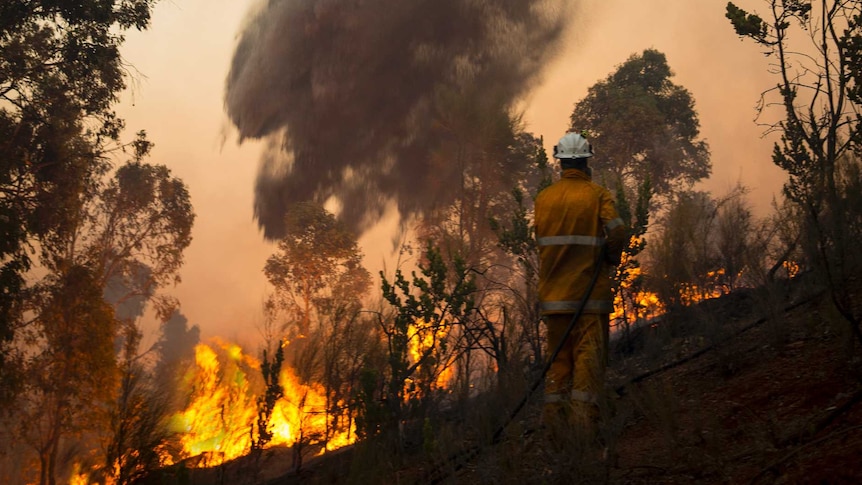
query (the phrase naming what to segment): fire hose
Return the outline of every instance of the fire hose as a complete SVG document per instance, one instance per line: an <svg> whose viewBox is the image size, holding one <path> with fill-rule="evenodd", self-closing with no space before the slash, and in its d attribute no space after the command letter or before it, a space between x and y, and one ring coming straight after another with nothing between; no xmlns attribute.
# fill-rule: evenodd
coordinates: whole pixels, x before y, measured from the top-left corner
<svg viewBox="0 0 862 485"><path fill-rule="evenodd" d="M535 392L543 382L547 373L568 339L568 335L573 331L585 308L588 299L594 289L601 271L607 252L607 246L603 244L595 264L595 269L591 278L590 283L573 316L562 339L551 354L537 379L533 382L527 392L518 404L511 412L507 418L495 431L489 444L491 447L499 444L507 427L513 422L529 401ZM434 484L440 483L447 478L460 470L469 462L478 456L481 450L477 444L470 448L454 454L447 459L444 465L454 464L453 467L441 472L443 465L438 466L428 474L423 482ZM461 460L457 460L461 456L465 457Z"/></svg>

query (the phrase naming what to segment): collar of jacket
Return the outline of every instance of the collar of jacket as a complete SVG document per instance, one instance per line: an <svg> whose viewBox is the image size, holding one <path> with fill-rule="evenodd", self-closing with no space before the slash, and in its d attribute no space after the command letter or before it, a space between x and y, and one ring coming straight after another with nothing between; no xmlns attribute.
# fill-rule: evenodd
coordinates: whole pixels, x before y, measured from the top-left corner
<svg viewBox="0 0 862 485"><path fill-rule="evenodd" d="M584 180L591 181L591 176L584 172L578 169L572 168L564 169L562 173L562 178L579 178Z"/></svg>

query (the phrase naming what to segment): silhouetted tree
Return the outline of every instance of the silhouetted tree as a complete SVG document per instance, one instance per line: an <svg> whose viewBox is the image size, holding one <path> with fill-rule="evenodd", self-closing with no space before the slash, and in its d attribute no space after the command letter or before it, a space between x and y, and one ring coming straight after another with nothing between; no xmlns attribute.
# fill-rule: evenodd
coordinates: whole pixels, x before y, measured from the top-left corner
<svg viewBox="0 0 862 485"><path fill-rule="evenodd" d="M357 356L364 351L364 347L355 347L357 333L363 333L357 326L357 315L371 284L370 274L362 265L362 255L355 236L332 214L314 203L300 203L291 208L286 215L285 223L288 233L278 244L278 251L268 259L263 271L276 291L267 302L268 309L286 317L285 330L290 344L289 351L293 353L292 365L304 380L322 382L326 396L326 409L315 411L327 413L329 418L322 438L327 441L334 431L349 426L348 408L350 400L358 383Z"/></svg>
<svg viewBox="0 0 862 485"><path fill-rule="evenodd" d="M276 291L268 302L268 306L286 312L292 332L300 336L308 336L314 322L323 312L344 314L345 309L339 305L349 305L355 309L370 285L370 275L361 265L362 255L354 235L330 213L320 206L313 203L300 203L291 208L285 218L288 233L278 244L278 252L267 260L264 272Z"/></svg>
<svg viewBox="0 0 862 485"><path fill-rule="evenodd" d="M633 201L641 183L648 179L655 194L664 195L676 190L686 188L709 175L711 168L708 146L699 136L699 121L690 92L672 81L673 74L664 54L654 49L648 49L639 54L634 54L605 79L589 88L587 96L576 104L570 119L570 131L587 131L597 155L590 161L596 180L613 188L621 182Z"/></svg>
<svg viewBox="0 0 862 485"><path fill-rule="evenodd" d="M154 0L85 0L74 2L8 0L0 3L0 141L0 233L0 398L7 398L14 388L16 369L5 364L15 332L22 324L23 312L27 309L28 287L23 277L34 264L34 253L44 239L66 235L73 229L77 202L84 190L106 172L106 161L101 157L111 144L119 140L123 124L110 109L124 85L124 69L119 51L124 31L130 28L143 29L148 26Z"/></svg>
<svg viewBox="0 0 862 485"><path fill-rule="evenodd" d="M148 369L144 358L138 353L142 334L139 328L133 322L125 322L122 327L123 346L119 355L119 389L109 413L110 417L110 430L107 441L106 462L100 475L92 478L111 477L115 483L122 485L138 483L161 466L161 461L171 434L166 423L169 412L169 394L164 382Z"/></svg>
<svg viewBox="0 0 862 485"><path fill-rule="evenodd" d="M179 370L186 363L193 361L195 346L200 343L200 330L197 325L189 326L187 318L177 308L161 323L159 340L153 345L157 355L154 372L158 380L165 383L169 390L174 388L170 384L175 382L180 376Z"/></svg>
<svg viewBox="0 0 862 485"><path fill-rule="evenodd" d="M251 432L252 451L259 450L265 447L271 440L273 436L270 426L270 420L277 401L284 396L284 389L279 379L284 358L284 349L282 343L278 342L273 356L270 358L266 350L262 351L261 372L264 382L264 393L257 398L257 421L253 425Z"/></svg>
<svg viewBox="0 0 862 485"><path fill-rule="evenodd" d="M33 300L34 324L21 331L22 345L32 357L26 364L27 385L24 398L37 413L28 420L42 460L42 483L53 483L56 477L55 463L63 435L104 425L91 417L91 411L113 399L118 369L113 346L121 327L104 295L109 282L120 282L117 304L132 296L150 298L160 288L176 280L185 249L190 243L194 216L185 185L164 167L141 162L150 146L140 137L134 159L119 168L109 180L90 179L88 190L80 192L74 204L64 208L69 214L66 230L42 239L42 263L48 275L35 288L39 297ZM77 333L86 332L86 339Z"/></svg>
<svg viewBox="0 0 862 485"><path fill-rule="evenodd" d="M762 106L777 105L783 107L784 117L770 126L782 136L774 148L772 160L788 174L789 178L783 189L786 197L802 208L804 218L802 245L829 288L833 303L849 324L858 342L862 345L862 309L856 303L862 290L858 277L862 263L857 246L862 233L862 212L858 203L860 176L858 155L862 149L862 28L862 1L823 0L815 2L798 0L788 1L766 0L769 13L766 19L728 2L725 13L738 35L749 38L759 45L772 60L778 80L776 86L764 93Z"/></svg>
<svg viewBox="0 0 862 485"><path fill-rule="evenodd" d="M645 287L644 275L641 270L641 264L637 256L646 249L647 244L645 235L649 227L650 217L649 207L653 194L650 180L646 179L640 183L637 188L635 204L633 208L627 196L625 188L621 183L617 183L616 194L617 199L616 204L620 216L628 230L628 242L623 251L620 264L616 269L613 281L613 286L615 294L615 312L620 316L616 326L623 326L623 338L626 352L632 350L631 343L631 324L646 316L639 300Z"/></svg>
<svg viewBox="0 0 862 485"><path fill-rule="evenodd" d="M39 351L28 362L26 389L20 408L27 432L23 439L38 451L40 466L39 484L55 484L57 479L57 461L64 437L73 430L90 429L100 422L96 402L108 402L116 381L116 364L113 344L116 333L116 327L112 309L102 298L102 288L99 282L99 274L91 268L80 265L73 265L64 272L50 277L43 287L44 301L40 307L37 323L39 331Z"/></svg>

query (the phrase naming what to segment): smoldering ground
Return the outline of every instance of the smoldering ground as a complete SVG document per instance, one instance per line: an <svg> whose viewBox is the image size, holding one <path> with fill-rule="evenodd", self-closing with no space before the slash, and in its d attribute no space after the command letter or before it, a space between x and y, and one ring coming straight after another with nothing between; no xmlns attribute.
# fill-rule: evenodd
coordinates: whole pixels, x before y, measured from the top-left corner
<svg viewBox="0 0 862 485"><path fill-rule="evenodd" d="M422 213L437 204L446 203L447 193L463 172L463 167L440 158L440 149L465 133L490 120L508 119L513 104L533 86L559 43L565 20L572 17L573 0L269 0L256 12L240 35L226 84L225 102L228 115L242 139L265 138L270 146L262 158L255 189L255 215L267 238L283 237L285 211L295 202L337 200L342 208L340 217L354 229L361 232L379 219L387 203L395 202L403 218Z"/></svg>

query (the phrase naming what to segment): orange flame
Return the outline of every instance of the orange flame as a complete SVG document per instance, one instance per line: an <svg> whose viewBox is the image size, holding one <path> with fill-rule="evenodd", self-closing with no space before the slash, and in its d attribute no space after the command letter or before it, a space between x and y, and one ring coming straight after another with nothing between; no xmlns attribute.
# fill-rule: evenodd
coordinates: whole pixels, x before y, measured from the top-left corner
<svg viewBox="0 0 862 485"><path fill-rule="evenodd" d="M640 267L629 268L626 279L621 282L620 287L614 297L614 310L610 316L611 322L622 322L633 324L640 320L654 318L665 313L666 309L656 293L639 289L633 290L636 279L643 273ZM704 281L705 285L703 288L695 284L684 285L679 291L680 302L684 305L691 305L707 299L716 298L730 292L730 288L723 282L726 272L723 268L708 272ZM624 265L628 256L624 254ZM791 268L787 267L789 273Z"/></svg>
<svg viewBox="0 0 862 485"><path fill-rule="evenodd" d="M783 261L782 266L785 270L789 279L792 279L798 275L800 271L800 265L793 261Z"/></svg>
<svg viewBox="0 0 862 485"><path fill-rule="evenodd" d="M730 292L730 288L720 282L722 278L726 273L724 268L708 272L706 276L706 286L702 288L695 284L689 284L680 289L680 302L685 305L691 305L708 299L717 298Z"/></svg>
<svg viewBox="0 0 862 485"><path fill-rule="evenodd" d="M87 473L82 472L80 463L74 463L72 474L69 481L69 485L89 485L90 481Z"/></svg>
<svg viewBox="0 0 862 485"><path fill-rule="evenodd" d="M614 310L610 316L611 321L621 321L624 317L627 323L634 323L641 319L654 317L665 313L666 309L656 293L644 290L632 290L635 280L643 273L640 267L629 268L627 278L621 282L620 289L614 294Z"/></svg>
<svg viewBox="0 0 862 485"><path fill-rule="evenodd" d="M431 361L419 366L417 374L424 370L433 375L433 381L430 386L431 389L445 389L452 380L455 374L454 366L451 360L446 361L447 356L441 355L439 342L449 334L449 328L445 325L428 325L421 319L408 326L408 354L411 364L415 364L425 357ZM413 397L418 397L419 389L412 389L412 380L406 384L409 389L405 389L405 399L408 400Z"/></svg>
<svg viewBox="0 0 862 485"><path fill-rule="evenodd" d="M205 454L214 459L227 461L247 454L251 448L251 428L257 417L257 398L248 377L250 371L258 371L261 363L245 354L237 344L218 343L221 353L204 343L195 348L195 365L186 377L185 383L190 393L189 403L185 410L172 417L172 429L180 434L180 442L185 458ZM284 389L284 397L276 403L270 422L273 437L268 446L291 445L303 436L325 435L327 430L326 397L321 385L302 382L289 367L283 367L278 380ZM324 449L331 450L353 443L355 434L353 429L329 430L330 437ZM217 464L204 460L201 466Z"/></svg>

